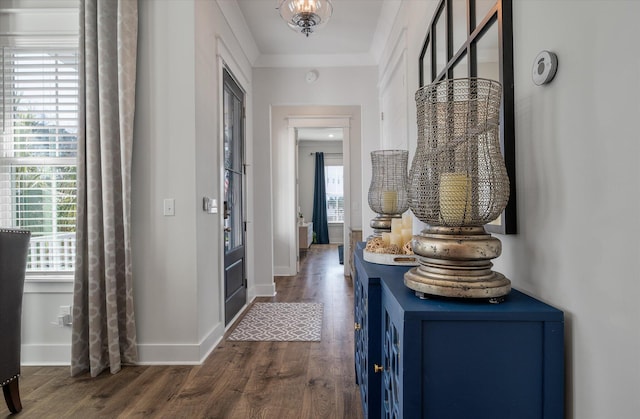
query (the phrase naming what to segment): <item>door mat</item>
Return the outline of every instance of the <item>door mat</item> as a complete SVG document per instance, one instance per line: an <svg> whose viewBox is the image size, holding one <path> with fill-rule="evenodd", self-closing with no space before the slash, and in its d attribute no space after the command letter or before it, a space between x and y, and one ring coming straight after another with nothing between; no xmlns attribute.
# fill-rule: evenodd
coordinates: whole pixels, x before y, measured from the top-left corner
<svg viewBox="0 0 640 419"><path fill-rule="evenodd" d="M321 335L323 312L323 303L255 303L227 339L234 341L321 341Z"/></svg>

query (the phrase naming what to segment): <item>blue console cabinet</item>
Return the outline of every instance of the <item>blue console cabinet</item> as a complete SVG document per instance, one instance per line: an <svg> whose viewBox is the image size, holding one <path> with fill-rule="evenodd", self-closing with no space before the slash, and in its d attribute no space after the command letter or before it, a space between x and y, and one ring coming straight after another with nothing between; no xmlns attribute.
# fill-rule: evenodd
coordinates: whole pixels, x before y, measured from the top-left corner
<svg viewBox="0 0 640 419"><path fill-rule="evenodd" d="M358 243L356 247L354 289L354 310L355 332L354 336L355 352L355 365L356 383L359 385L364 418L379 418L381 414L381 395L382 371L378 368L376 373L376 364L382 367L381 312L381 284L380 280L383 276L400 277L409 269L405 267L389 266L369 263L363 260L362 256L364 243Z"/></svg>
<svg viewBox="0 0 640 419"><path fill-rule="evenodd" d="M516 290L512 291L500 305L481 301L440 299L421 300L403 283L404 268L375 265L362 260L362 246L356 249L357 284L364 288L368 283L368 298L364 303L357 299L363 297L362 290L356 292L356 319L368 318L368 329L356 331L356 370L361 372L364 364L366 374L357 375L360 386L365 417L402 418L526 419L531 418L562 419L564 414L564 321L562 312ZM371 289L379 286L379 302L375 302ZM380 364L384 370L375 374L373 364ZM380 328L379 334L373 330L377 322ZM377 278L372 285L369 274ZM357 340L366 340L366 347ZM379 322L372 319L379 314ZM377 314L370 309L375 306Z"/></svg>

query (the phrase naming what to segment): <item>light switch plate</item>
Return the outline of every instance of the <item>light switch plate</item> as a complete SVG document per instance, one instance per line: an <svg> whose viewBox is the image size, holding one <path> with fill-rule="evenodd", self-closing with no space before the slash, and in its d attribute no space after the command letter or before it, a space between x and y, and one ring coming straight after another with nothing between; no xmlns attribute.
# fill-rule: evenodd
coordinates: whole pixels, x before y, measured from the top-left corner
<svg viewBox="0 0 640 419"><path fill-rule="evenodd" d="M163 212L164 216L175 216L175 199L167 198L168 199L164 199L164 201Z"/></svg>

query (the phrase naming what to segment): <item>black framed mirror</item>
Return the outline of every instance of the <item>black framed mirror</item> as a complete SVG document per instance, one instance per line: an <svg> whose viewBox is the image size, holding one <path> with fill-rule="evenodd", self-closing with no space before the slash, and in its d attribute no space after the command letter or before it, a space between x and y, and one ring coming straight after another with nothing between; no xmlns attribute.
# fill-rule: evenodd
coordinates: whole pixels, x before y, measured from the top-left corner
<svg viewBox="0 0 640 419"><path fill-rule="evenodd" d="M510 182L510 196L507 206L499 218L485 226L488 232L514 235L517 231L516 204L515 140L514 91L512 0L440 0L428 28L419 58L419 87L446 79L454 78L477 77L497 80L502 84L503 92L500 127L500 144Z"/></svg>

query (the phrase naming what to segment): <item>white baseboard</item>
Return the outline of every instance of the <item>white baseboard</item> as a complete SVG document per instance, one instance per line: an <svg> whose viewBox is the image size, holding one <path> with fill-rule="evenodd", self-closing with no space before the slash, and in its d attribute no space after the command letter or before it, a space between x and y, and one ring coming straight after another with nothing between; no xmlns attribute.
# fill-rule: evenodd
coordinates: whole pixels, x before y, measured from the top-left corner
<svg viewBox="0 0 640 419"><path fill-rule="evenodd" d="M201 350L200 345L196 344L188 344L138 344L138 365L197 365L201 364L200 356Z"/></svg>
<svg viewBox="0 0 640 419"><path fill-rule="evenodd" d="M219 323L197 344L190 344L186 343L182 344L143 344L145 343L138 344L138 365L199 365L203 363L206 358L215 348L221 341L225 331L224 324Z"/></svg>
<svg viewBox="0 0 640 419"><path fill-rule="evenodd" d="M276 295L276 290L274 281L270 284L266 285L254 285L249 292L249 301L251 301L256 297L272 297Z"/></svg>
<svg viewBox="0 0 640 419"><path fill-rule="evenodd" d="M139 365L201 365L221 341L226 330L225 325L221 322L212 328L199 343L179 343L175 344L167 343L138 343ZM21 365L28 366L70 366L71 352L71 344L22 344ZM256 296L272 297L276 294L275 283L251 287L247 304L234 320L243 313Z"/></svg>
<svg viewBox="0 0 640 419"><path fill-rule="evenodd" d="M71 344L21 344L21 365L26 366L69 366L71 358Z"/></svg>
<svg viewBox="0 0 640 419"><path fill-rule="evenodd" d="M225 332L225 325L221 322L212 329L207 335L200 343L200 364L203 363L210 354L217 346L221 342Z"/></svg>
<svg viewBox="0 0 640 419"><path fill-rule="evenodd" d="M138 344L139 365L200 365L221 341L225 331L224 324L219 324L210 331L200 343L188 344L148 344L142 343ZM71 352L71 344L22 344L21 363L24 366L70 366Z"/></svg>
<svg viewBox="0 0 640 419"><path fill-rule="evenodd" d="M294 276L297 274L295 266L274 266L274 275L277 276Z"/></svg>

